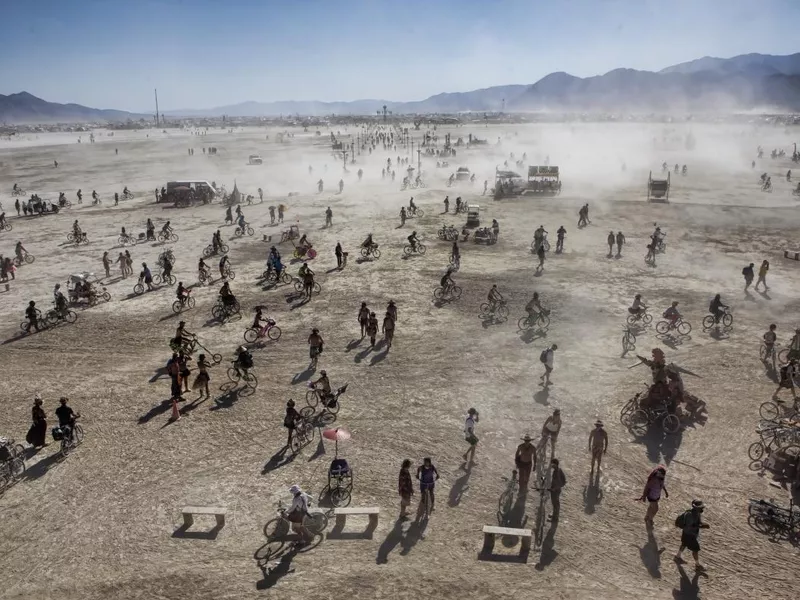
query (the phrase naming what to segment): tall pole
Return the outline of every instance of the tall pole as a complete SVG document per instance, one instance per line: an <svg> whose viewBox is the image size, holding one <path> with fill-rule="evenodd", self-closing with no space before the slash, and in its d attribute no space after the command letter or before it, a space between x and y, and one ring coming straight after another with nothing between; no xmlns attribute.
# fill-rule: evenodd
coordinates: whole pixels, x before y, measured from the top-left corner
<svg viewBox="0 0 800 600"><path fill-rule="evenodd" d="M421 149L418 148L417 152L418 156L418 176L421 172Z"/></svg>
<svg viewBox="0 0 800 600"><path fill-rule="evenodd" d="M155 118L156 116L156 124L158 127L159 123L159 111L158 104L157 89L154 89L155 99L156 113Z"/></svg>

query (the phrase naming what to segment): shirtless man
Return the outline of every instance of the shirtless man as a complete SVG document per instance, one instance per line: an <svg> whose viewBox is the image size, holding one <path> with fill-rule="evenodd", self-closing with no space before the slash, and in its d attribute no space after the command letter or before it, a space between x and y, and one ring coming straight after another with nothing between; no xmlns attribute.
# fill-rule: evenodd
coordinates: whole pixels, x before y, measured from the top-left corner
<svg viewBox="0 0 800 600"><path fill-rule="evenodd" d="M603 429L603 424L601 420L595 421L595 429L590 432L589 439L589 450L591 454L591 468L590 475L595 471L595 461L597 464L597 472L599 475L602 456L607 452L608 440L607 432Z"/></svg>
<svg viewBox="0 0 800 600"><path fill-rule="evenodd" d="M517 448L515 456L515 463L519 473L519 484L520 494L527 494L528 484L531 472L536 470L537 452L530 435L526 434L522 439L522 442Z"/></svg>

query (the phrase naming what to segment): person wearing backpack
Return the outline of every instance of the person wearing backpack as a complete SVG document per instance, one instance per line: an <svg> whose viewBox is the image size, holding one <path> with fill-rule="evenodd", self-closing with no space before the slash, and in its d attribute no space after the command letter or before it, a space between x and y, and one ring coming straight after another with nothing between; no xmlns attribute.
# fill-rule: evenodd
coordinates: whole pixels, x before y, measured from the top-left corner
<svg viewBox="0 0 800 600"><path fill-rule="evenodd" d="M544 364L545 372L540 378L544 383L542 384L546 387L551 385L550 376L553 370L554 364L554 351L558 349L557 344L553 344L542 351L540 355L540 362Z"/></svg>
<svg viewBox="0 0 800 600"><path fill-rule="evenodd" d="M709 528L708 524L702 522L701 516L704 510L704 503L700 500L693 500L691 509L686 511L677 517L675 521L675 526L682 529L681 541L681 545L677 553L674 558L675 562L680 564L684 563L682 556L682 552L688 548L691 552L695 562L695 569L701 571L705 569L699 562L699 553L700 549L699 540L699 530Z"/></svg>
<svg viewBox="0 0 800 600"><path fill-rule="evenodd" d="M791 389L794 398L796 399L797 395L794 383L794 379L800 375L800 367L796 359L792 358L787 365L784 365L779 372L779 384L772 397L776 401L781 401L776 398L781 389L786 388Z"/></svg>

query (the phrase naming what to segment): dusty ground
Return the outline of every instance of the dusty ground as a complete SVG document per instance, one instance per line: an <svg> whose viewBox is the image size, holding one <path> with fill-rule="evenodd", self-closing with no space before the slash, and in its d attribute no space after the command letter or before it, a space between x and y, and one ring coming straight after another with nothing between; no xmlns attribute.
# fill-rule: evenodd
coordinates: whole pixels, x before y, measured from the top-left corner
<svg viewBox="0 0 800 600"><path fill-rule="evenodd" d="M429 188L413 195L427 214L397 230L399 209L411 196L380 176L381 165L406 149L358 156L341 194L314 192L320 175L332 190L342 171L322 138L300 132L285 145L257 130L193 137L183 132L98 135L98 143L78 145L74 134L0 142L2 204L11 216L13 182L53 200L62 189L73 202L77 188L102 194L103 207L75 206L59 215L30 219L11 217L14 231L0 233L0 249L8 255L19 238L36 257L5 290L0 286L4 416L1 433L24 440L33 394L40 391L51 418L62 394L82 413L86 442L64 462L54 459L55 444L29 458L26 478L0 497L0 567L3 598L259 598L271 586L285 598L499 597L514 589L529 597L570 598L797 598L796 548L770 542L747 525L747 497L786 497L748 468L747 445L753 440L758 407L775 388L758 359L759 337L771 321L777 323L783 343L797 323L799 264L782 258L783 248L794 246L800 215L783 177L791 163L765 160L751 170L756 145L788 147L791 137L777 129L697 127L698 149L652 147L663 126L584 126L453 129L454 137L472 132L504 146L461 151L448 171L427 166ZM115 255L119 227L141 232L148 216L158 225L170 218L178 235L176 275L186 283L196 281L196 260L224 216L220 205L177 211L153 204L153 188L186 176L217 181L253 194L260 185L270 195L263 205L244 208L257 231L254 238L232 239L232 227L222 228L236 274L232 287L246 309L244 320L220 325L208 320L218 285L194 290L198 306L183 317L209 348L229 359L259 302L284 330L281 339L254 350L259 389L249 397L220 392L226 361L212 372L213 399L184 407L184 419L169 425L169 380L158 376L178 319L172 314L170 289L131 298L134 279L108 281L112 302L79 312L78 323L19 339L19 325L28 299L48 307L53 285L77 270L102 274L102 251ZM340 448L355 470L353 506L381 506L381 521L371 540L320 540L312 550L293 556L266 542L262 528L294 482L316 495L323 488L334 446L309 446L289 464L275 465L286 436L281 419L287 398L304 401L308 335L311 326L319 327L328 345L320 363L336 385L350 382L337 423L353 434ZM556 450L568 478L559 525L542 552L533 552L527 564L478 561L483 525L496 523L497 505L520 435L538 432L553 407L561 407L565 425ZM680 346L657 340L652 329L639 337L637 352L662 346L670 359L703 377L686 379L687 388L709 403L709 421L671 438L636 441L618 422L619 409L650 376L632 357L621 358L621 329L631 297L640 291L658 313L676 298L695 331ZM268 204L288 203L287 224L298 222L321 252L314 264L323 293L301 306L288 287L264 288L257 283L269 246L259 239L283 229L269 226ZM511 151L561 166L565 193L556 199L502 201L477 197L482 185L457 191L444 186L445 177L462 163L486 180ZM500 243L492 247L462 244L461 300L437 307L431 298L451 248L435 238L440 223L461 223L461 216L441 215L443 195L459 193L501 223ZM425 540L397 525L396 473L403 457L417 461L431 455L442 476ZM708 504L702 556L708 575L697 580L690 560L681 573L671 560L680 538L671 521L698 496ZM356 315L361 300L380 313L390 297L399 305L398 329L392 352L369 351L359 337ZM228 506L228 523L215 540L172 538L187 503ZM647 473L657 462L669 463L668 490L652 539L647 539L638 498ZM643 203L648 171L664 162L689 164L689 176L674 179L669 206ZM552 233L562 224L568 229L565 254L551 256L538 277L528 245L539 223ZM587 435L597 417L605 420L611 441L598 490L589 487ZM545 337L520 335L515 324L534 289L552 309L552 323ZM718 291L734 308L734 328L716 339L699 327L711 296ZM510 300L511 318L503 324L482 325L477 308L494 282ZM463 418L470 405L479 409L477 465L463 466ZM770 259L769 294L743 294L741 268ZM667 231L669 247L654 269L643 264L644 245L655 221ZM551 342L559 345L551 390L539 388L539 352ZM370 230L384 249L381 260L357 264L355 247ZM413 227L428 246L427 256L401 260L402 245ZM605 239L610 229L623 231L629 241L620 259L607 259ZM79 249L61 243L76 217L92 241ZM154 262L162 246L142 243L131 250L136 272L141 261ZM344 272L332 271L337 240L351 253ZM759 193L755 179L764 169L772 173L776 193ZM114 209L110 198L127 184L138 196ZM592 225L578 231L576 209L590 202ZM538 496L532 492L524 509L529 526L537 520ZM258 151L266 165L248 168L245 157ZM334 211L334 227L322 230L326 205ZM201 147L218 146L216 157L203 156ZM267 553L277 568L264 577Z"/></svg>

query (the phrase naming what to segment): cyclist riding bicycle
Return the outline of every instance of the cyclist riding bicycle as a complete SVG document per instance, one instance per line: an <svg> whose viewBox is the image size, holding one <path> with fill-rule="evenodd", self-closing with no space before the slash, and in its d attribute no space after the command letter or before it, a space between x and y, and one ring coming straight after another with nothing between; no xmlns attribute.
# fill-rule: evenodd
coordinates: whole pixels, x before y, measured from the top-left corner
<svg viewBox="0 0 800 600"><path fill-rule="evenodd" d="M249 369L253 367L253 360L252 355L245 346L240 346L237 350L237 357L233 365L236 372L240 377L247 374Z"/></svg>
<svg viewBox="0 0 800 600"><path fill-rule="evenodd" d="M93 190L92 193L92 197L94 201L96 201L100 198L99 197L97 193L96 190Z"/></svg>
<svg viewBox="0 0 800 600"><path fill-rule="evenodd" d="M639 315L643 313L647 310L647 306L643 303L642 299L641 294L636 294L633 301L632 305L629 309L629 313L636 315Z"/></svg>
<svg viewBox="0 0 800 600"><path fill-rule="evenodd" d="M417 245L418 241L417 236L417 232L413 230L412 234L407 237L408 240L411 246L413 251L417 251Z"/></svg>
<svg viewBox="0 0 800 600"><path fill-rule="evenodd" d="M367 237L361 245L362 248L372 249L378 246L374 243L373 238L373 234L369 233Z"/></svg>
<svg viewBox="0 0 800 600"><path fill-rule="evenodd" d="M489 308L491 312L495 311L497 304L503 300L503 297L498 290L495 283L490 290L487 297L489 304Z"/></svg>
<svg viewBox="0 0 800 600"><path fill-rule="evenodd" d="M447 270L440 280L440 284L443 290L443 293L447 293L455 285L452 276L453 269L449 266Z"/></svg>
<svg viewBox="0 0 800 600"><path fill-rule="evenodd" d="M130 193L127 186L124 186L123 192L123 196L127 196L131 194Z"/></svg>
<svg viewBox="0 0 800 600"><path fill-rule="evenodd" d="M411 197L409 202L409 206L408 211L411 214L415 214L417 208L413 197ZM419 176L416 181L419 182Z"/></svg>
<svg viewBox="0 0 800 600"><path fill-rule="evenodd" d="M724 314L724 309L730 308L722 303L720 294L716 294L710 303L709 308L709 312L713 315L715 319L715 323L718 323Z"/></svg>
<svg viewBox="0 0 800 600"><path fill-rule="evenodd" d="M243 213L239 215L238 222L238 227L240 231L244 232L247 224L245 220L244 214Z"/></svg>
<svg viewBox="0 0 800 600"><path fill-rule="evenodd" d="M298 485L292 485L289 491L293 496L292 504L286 514L286 518L291 524L292 530L301 538L295 544L302 547L312 537L303 523L306 516L308 516L308 497L301 489Z"/></svg>
<svg viewBox="0 0 800 600"><path fill-rule="evenodd" d="M670 321L670 327L675 327L677 323L682 317L677 308L679 301L673 301L670 307L665 310L662 316L666 319Z"/></svg>
<svg viewBox="0 0 800 600"><path fill-rule="evenodd" d="M763 338L766 349L766 357L774 356L775 348L775 344L777 340L776 328L776 324L771 324L768 331L764 333Z"/></svg>
<svg viewBox="0 0 800 600"><path fill-rule="evenodd" d="M223 255L219 262L219 271L221 278L225 278L228 271L230 271L230 264L229 259L227 255Z"/></svg>
<svg viewBox="0 0 800 600"><path fill-rule="evenodd" d="M312 382L312 384L317 391L320 398L323 402L332 394L331 385L326 371L322 370L320 373L320 378L316 381ZM318 390L318 386L321 386Z"/></svg>
<svg viewBox="0 0 800 600"><path fill-rule="evenodd" d="M178 326L176 329L176 334L172 344L180 348L188 348L194 340L195 334L192 333L185 329L185 321L180 321Z"/></svg>
<svg viewBox="0 0 800 600"><path fill-rule="evenodd" d="M221 288L219 292L222 302L224 306L229 307L234 306L236 302L236 299L230 288L229 282L225 281Z"/></svg>
<svg viewBox="0 0 800 600"><path fill-rule="evenodd" d="M313 328L312 331L307 340L309 345L310 358L314 359L320 354L322 353L324 345L324 341L317 328Z"/></svg>
<svg viewBox="0 0 800 600"><path fill-rule="evenodd" d="M161 231L162 235L166 236L167 238L172 232L172 230L170 225L170 221L168 220L163 226Z"/></svg>
<svg viewBox="0 0 800 600"><path fill-rule="evenodd" d="M203 280L208 278L210 275L210 269L205 263L203 258L200 258L198 262L198 271L199 279Z"/></svg>
<svg viewBox="0 0 800 600"><path fill-rule="evenodd" d="M796 359L800 359L800 328L795 330L795 334L792 338L790 342L788 356L788 360Z"/></svg>
<svg viewBox="0 0 800 600"><path fill-rule="evenodd" d="M535 230L534 237L535 244L537 248L541 245L545 237L548 232L544 229L543 225L539 225L541 226Z"/></svg>
<svg viewBox="0 0 800 600"><path fill-rule="evenodd" d="M541 304L538 292L534 292L532 299L526 305L525 309L528 314L530 322L535 323L538 319L540 313L544 312L544 308Z"/></svg>
<svg viewBox="0 0 800 600"><path fill-rule="evenodd" d="M18 261L21 262L23 261L24 255L23 253L27 253L27 251L22 244L21 241L18 241L15 246L15 254Z"/></svg>
<svg viewBox="0 0 800 600"><path fill-rule="evenodd" d="M182 306L186 304L185 303L189 293L188 291L184 286L182 281L178 283L176 294L177 298L180 302Z"/></svg>

